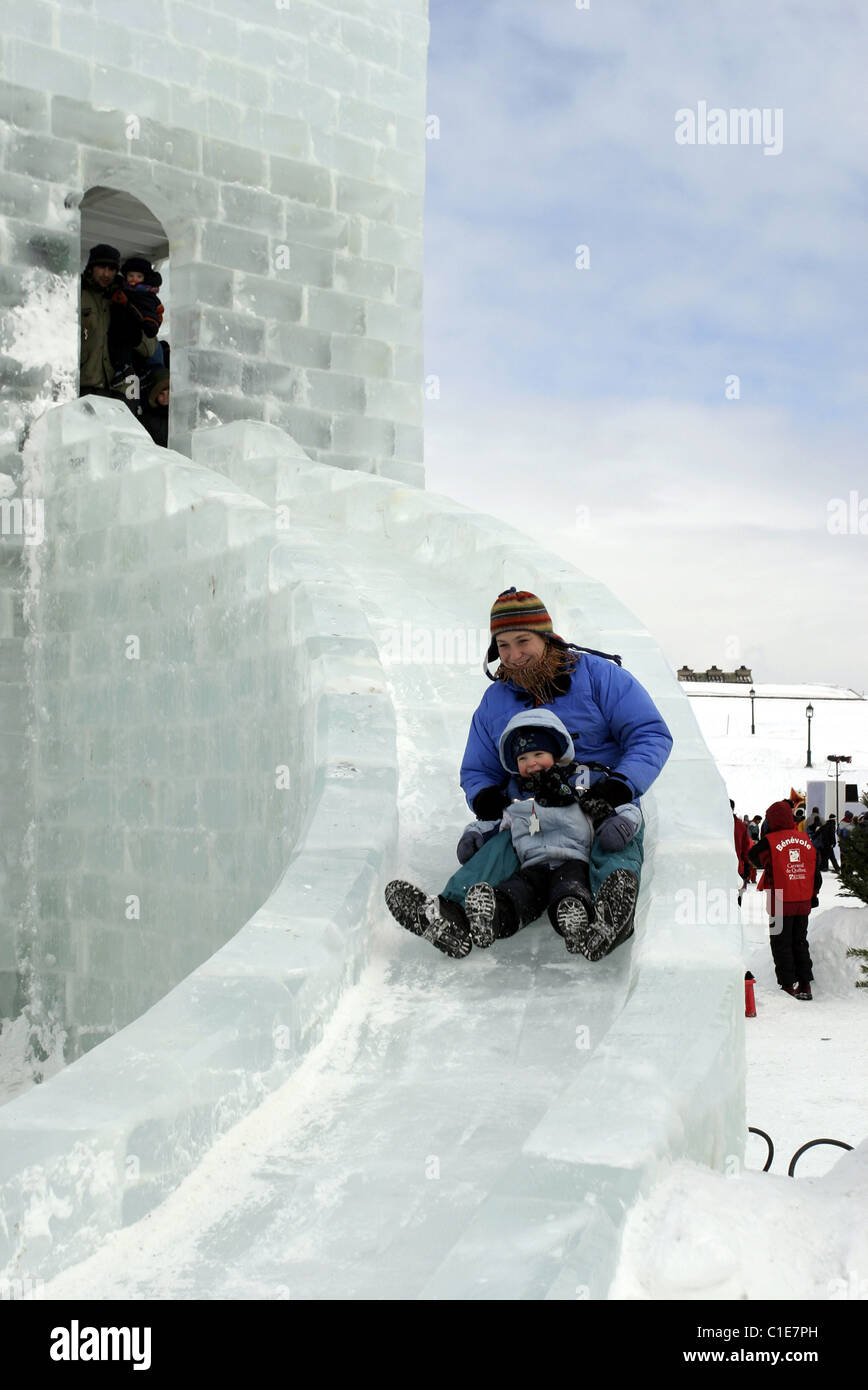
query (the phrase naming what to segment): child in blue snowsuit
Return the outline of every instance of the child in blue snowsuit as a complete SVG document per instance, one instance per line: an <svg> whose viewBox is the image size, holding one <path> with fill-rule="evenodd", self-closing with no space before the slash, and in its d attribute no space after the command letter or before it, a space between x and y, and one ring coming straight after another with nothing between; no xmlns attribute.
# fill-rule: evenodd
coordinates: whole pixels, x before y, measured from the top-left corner
<svg viewBox="0 0 868 1390"><path fill-rule="evenodd" d="M467 908L471 905L477 918L482 894L469 894L474 885L502 886L521 867L507 841L508 861L501 853L504 835L496 833L516 790L500 755L502 735L515 716L551 712L571 739L578 765L573 788L583 785L582 807L595 830L588 866L594 913L588 912L589 926L573 933L577 948L590 959L599 959L630 935L639 886L643 833L638 799L655 780L672 749L672 736L647 692L635 678L620 667L620 659L576 647L555 634L549 613L536 595L512 589L499 595L491 611L491 644L483 670L492 683L474 712L461 769L461 785L477 820L463 835L458 852L463 865L435 899L400 880L386 886L386 901L395 919L451 956L466 956L473 944ZM488 664L500 657L500 667L493 676Z"/></svg>
<svg viewBox="0 0 868 1390"><path fill-rule="evenodd" d="M552 926L564 939L568 950L597 960L604 953L600 939L603 923L596 925L596 910L590 886L589 861L594 835L593 821L583 808L584 778L575 761L572 739L558 718L546 709L515 715L503 731L499 743L500 762L511 775L507 790L518 794L505 809L500 824L482 823L485 841L503 825L509 830L520 867L515 874L495 885L482 881L468 887L464 903L472 944L481 949L533 922L547 909ZM621 842L632 839L642 822L639 808L629 803L612 816L604 833L611 840L615 834ZM468 827L462 842L480 825L478 821Z"/></svg>

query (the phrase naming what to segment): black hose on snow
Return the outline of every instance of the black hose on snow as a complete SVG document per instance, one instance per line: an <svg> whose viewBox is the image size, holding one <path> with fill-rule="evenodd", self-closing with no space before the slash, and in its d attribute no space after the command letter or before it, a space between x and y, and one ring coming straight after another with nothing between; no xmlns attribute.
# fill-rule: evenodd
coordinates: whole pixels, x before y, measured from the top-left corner
<svg viewBox="0 0 868 1390"><path fill-rule="evenodd" d="M819 1138L808 1142L801 1146L791 1158L788 1170L788 1176L794 1177L794 1173L797 1162L801 1155L807 1150L817 1145L831 1145L836 1146L848 1151L852 1151L853 1146L841 1141L835 1139L823 1138Z"/></svg>
<svg viewBox="0 0 868 1390"><path fill-rule="evenodd" d="M763 1130L749 1126L749 1133L753 1133L759 1135L766 1141L768 1148L768 1153L767 1160L762 1171L766 1172L770 1169L774 1155L774 1148L773 1143L769 1135Z"/></svg>

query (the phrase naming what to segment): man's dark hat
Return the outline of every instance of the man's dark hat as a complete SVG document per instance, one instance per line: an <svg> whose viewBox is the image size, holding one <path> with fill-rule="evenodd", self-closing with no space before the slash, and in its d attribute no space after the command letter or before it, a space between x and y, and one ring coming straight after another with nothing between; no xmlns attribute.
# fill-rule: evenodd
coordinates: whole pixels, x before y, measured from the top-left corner
<svg viewBox="0 0 868 1390"><path fill-rule="evenodd" d="M105 265L120 269L120 253L118 249L108 244L100 243L91 248L88 257L87 267L89 268L95 265Z"/></svg>

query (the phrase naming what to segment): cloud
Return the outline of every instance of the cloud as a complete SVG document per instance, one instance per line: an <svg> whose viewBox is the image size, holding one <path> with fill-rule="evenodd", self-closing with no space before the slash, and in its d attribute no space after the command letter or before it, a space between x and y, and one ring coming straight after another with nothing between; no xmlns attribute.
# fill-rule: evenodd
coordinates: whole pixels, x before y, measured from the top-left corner
<svg viewBox="0 0 868 1390"><path fill-rule="evenodd" d="M758 679L825 679L868 687L868 658L852 638L866 594L868 537L829 535L827 504L865 486L866 319L862 289L867 226L862 138L868 112L863 66L868 10L839 0L818 7L793 0L730 0L725 6L621 0L580 10L562 0L433 0L428 109L441 117L441 141L430 141L426 226L426 371L440 377L441 397L426 410L426 462L429 486L540 534L605 582L653 629L674 663L722 662L720 642L737 633L747 662L759 653ZM783 151L770 158L757 146L678 146L674 113L701 100L724 107L782 108ZM575 268L578 244L590 246L590 269ZM739 377L740 399L726 399L726 382Z"/></svg>
<svg viewBox="0 0 868 1390"><path fill-rule="evenodd" d="M673 665L724 665L723 646L749 664L762 652L761 680L827 680L868 690L868 652L852 639L858 614L868 612L868 535L830 533L829 505L834 497L846 501L864 472L861 455L840 432L827 439L836 466L827 468L810 436L793 436L781 414L752 410L735 401L726 407L687 407L671 402L595 405L527 397L508 403L462 399L430 402L426 416L426 485L516 526L607 585L655 634Z"/></svg>
<svg viewBox="0 0 868 1390"><path fill-rule="evenodd" d="M459 44L453 44L452 6L432 6L432 60L428 106L441 117L442 139L429 145L426 308L430 341L438 342L444 321L462 321L464 352L454 343L456 373L487 370L485 358L499 342L496 371L513 383L523 370L525 339L547 353L560 390L567 377L555 364L562 355L575 364L571 390L589 396L618 386L626 395L698 395L719 388L724 366L751 379L762 400L817 411L821 399L862 410L861 390L846 370L852 347L865 347L864 315L851 287L862 274L866 229L859 122L868 112L858 41L868 26L860 10L834 5L805 15L792 4L704 6L607 4L581 12L562 4L502 1L461 16ZM701 99L722 105L782 107L786 126L783 153L768 159L759 147L684 147L674 143L675 111ZM592 248L589 271L575 269L574 247L583 242ZM650 335L655 352L641 352Z"/></svg>

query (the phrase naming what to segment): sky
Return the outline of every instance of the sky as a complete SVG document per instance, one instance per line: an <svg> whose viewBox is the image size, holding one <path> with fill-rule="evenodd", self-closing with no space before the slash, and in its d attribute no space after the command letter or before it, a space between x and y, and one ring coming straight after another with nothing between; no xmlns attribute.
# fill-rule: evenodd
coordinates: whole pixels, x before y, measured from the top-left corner
<svg viewBox="0 0 868 1390"><path fill-rule="evenodd" d="M666 6L635 0L479 0L430 0L429 130L425 230L426 486L516 525L606 584L653 632L673 666L749 665L757 681L824 681L868 691L868 468L865 463L868 285L867 9L857 1L667 0ZM728 116L742 107L765 115L750 132Z"/></svg>

